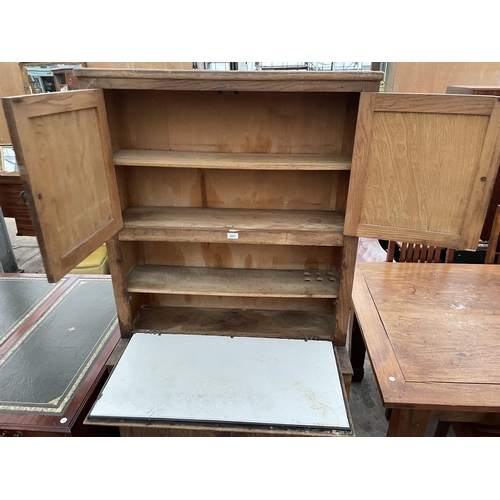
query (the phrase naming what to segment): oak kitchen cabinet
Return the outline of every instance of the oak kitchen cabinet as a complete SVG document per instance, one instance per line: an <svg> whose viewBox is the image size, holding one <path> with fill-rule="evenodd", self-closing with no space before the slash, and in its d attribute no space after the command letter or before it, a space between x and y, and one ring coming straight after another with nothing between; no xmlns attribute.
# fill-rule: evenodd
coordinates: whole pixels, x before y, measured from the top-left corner
<svg viewBox="0 0 500 500"><path fill-rule="evenodd" d="M498 99L489 96L377 94L382 72L229 72L76 69L81 91L2 99L46 270L50 281L56 281L106 241L122 338L128 339L136 332L316 340L333 343L345 386L349 388L351 372L345 349L358 235L475 250L498 168L500 115Z"/></svg>

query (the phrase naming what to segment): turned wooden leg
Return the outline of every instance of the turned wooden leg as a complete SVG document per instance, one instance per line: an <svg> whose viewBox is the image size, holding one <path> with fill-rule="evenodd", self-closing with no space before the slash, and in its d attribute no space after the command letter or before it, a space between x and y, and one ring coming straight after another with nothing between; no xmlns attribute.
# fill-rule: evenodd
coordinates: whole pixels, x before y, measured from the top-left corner
<svg viewBox="0 0 500 500"><path fill-rule="evenodd" d="M354 374L353 373L352 382L361 382L364 376L364 364L366 349L362 336L358 321L355 314L353 314L352 334L350 344L350 359Z"/></svg>

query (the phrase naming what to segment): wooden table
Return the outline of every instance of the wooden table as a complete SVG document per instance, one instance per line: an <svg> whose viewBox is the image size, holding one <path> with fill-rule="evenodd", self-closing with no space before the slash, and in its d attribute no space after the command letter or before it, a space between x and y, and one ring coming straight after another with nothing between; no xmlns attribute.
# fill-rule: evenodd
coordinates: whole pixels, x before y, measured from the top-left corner
<svg viewBox="0 0 500 500"><path fill-rule="evenodd" d="M362 379L363 339L371 361L384 406L391 409L388 436L423 436L428 420L467 421L497 424L500 420L500 265L361 263L356 268L352 300L355 316L351 347L351 359L357 380Z"/></svg>

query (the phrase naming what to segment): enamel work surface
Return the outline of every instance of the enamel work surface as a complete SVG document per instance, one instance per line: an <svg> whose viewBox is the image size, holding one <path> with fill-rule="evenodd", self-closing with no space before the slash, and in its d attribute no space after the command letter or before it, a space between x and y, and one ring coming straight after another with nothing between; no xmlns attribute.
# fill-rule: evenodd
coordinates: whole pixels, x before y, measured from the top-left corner
<svg viewBox="0 0 500 500"><path fill-rule="evenodd" d="M348 430L349 424L333 348L331 342L260 338L238 338L192 335L158 335L137 333L133 337L89 416L89 420L118 419L155 422L220 423L258 425L276 425Z"/></svg>

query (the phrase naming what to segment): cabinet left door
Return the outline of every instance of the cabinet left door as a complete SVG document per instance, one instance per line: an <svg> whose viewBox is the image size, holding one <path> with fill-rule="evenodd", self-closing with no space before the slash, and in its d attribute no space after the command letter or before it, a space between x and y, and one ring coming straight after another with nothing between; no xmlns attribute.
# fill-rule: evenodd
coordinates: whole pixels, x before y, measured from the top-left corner
<svg viewBox="0 0 500 500"><path fill-rule="evenodd" d="M3 98L3 105L30 211L37 237L45 269L49 282L56 282L115 234L123 227L121 211L102 89L76 91Z"/></svg>

